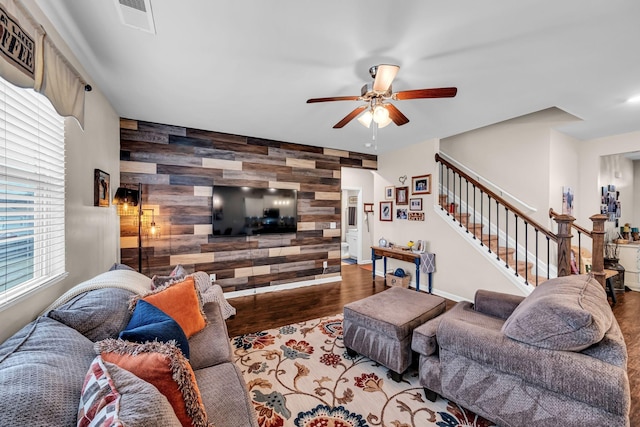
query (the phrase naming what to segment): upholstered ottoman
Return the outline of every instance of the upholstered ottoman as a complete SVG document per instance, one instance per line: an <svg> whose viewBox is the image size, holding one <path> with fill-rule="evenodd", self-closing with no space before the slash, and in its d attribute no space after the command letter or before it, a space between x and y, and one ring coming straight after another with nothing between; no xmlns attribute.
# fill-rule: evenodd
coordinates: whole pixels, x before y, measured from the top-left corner
<svg viewBox="0 0 640 427"><path fill-rule="evenodd" d="M404 372L412 362L411 342L413 330L427 321L445 312L445 299L432 295L405 288L394 287L344 306L344 314L343 329L344 341L348 353L353 356L358 353L379 363L391 370L392 378L396 381L400 381Z"/></svg>

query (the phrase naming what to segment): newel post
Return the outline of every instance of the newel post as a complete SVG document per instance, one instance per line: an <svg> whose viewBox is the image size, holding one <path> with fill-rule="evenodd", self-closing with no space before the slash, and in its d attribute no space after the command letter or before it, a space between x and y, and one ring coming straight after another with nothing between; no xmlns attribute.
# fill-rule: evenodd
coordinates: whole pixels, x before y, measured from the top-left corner
<svg viewBox="0 0 640 427"><path fill-rule="evenodd" d="M591 235L592 239L592 272L595 279L604 287L605 285L604 257L605 222L607 219L607 215L603 214L597 214L590 217L593 224Z"/></svg>
<svg viewBox="0 0 640 427"><path fill-rule="evenodd" d="M557 224L558 230L556 237L557 237L557 246L558 250L557 259L557 273L558 277L571 275L571 242L572 238L571 229L573 222L575 218L569 215L562 214L553 217Z"/></svg>

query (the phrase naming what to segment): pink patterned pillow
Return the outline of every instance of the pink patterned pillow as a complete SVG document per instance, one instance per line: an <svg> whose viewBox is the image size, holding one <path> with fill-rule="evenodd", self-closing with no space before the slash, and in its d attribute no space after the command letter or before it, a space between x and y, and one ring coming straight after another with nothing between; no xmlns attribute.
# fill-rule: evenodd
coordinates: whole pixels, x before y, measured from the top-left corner
<svg viewBox="0 0 640 427"><path fill-rule="evenodd" d="M123 427L123 423L118 417L121 396L116 389L106 367L99 356L92 361L84 382L79 405L77 427L83 427L102 426Z"/></svg>

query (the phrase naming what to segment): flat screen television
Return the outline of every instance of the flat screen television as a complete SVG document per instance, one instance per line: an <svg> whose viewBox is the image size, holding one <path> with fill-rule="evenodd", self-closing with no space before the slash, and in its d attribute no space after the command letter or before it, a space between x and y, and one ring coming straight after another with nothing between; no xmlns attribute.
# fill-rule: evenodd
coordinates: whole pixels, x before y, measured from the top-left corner
<svg viewBox="0 0 640 427"><path fill-rule="evenodd" d="M297 191L288 189L256 188L228 186L213 186L212 213L213 236L239 236L297 232Z"/></svg>

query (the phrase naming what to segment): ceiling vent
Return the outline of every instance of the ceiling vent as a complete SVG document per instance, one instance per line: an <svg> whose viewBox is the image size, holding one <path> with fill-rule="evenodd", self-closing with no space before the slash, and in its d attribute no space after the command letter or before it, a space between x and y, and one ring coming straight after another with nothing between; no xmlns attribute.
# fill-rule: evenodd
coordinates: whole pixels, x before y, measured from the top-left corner
<svg viewBox="0 0 640 427"><path fill-rule="evenodd" d="M121 21L125 25L136 29L154 34L156 34L155 26L151 8L150 0L114 0L115 6Z"/></svg>

